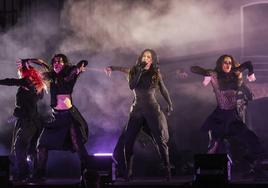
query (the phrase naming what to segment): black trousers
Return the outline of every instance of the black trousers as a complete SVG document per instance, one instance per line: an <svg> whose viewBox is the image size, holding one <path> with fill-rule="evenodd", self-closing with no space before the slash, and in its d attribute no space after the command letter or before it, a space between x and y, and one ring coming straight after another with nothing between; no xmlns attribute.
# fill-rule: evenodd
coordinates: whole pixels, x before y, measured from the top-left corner
<svg viewBox="0 0 268 188"><path fill-rule="evenodd" d="M163 162L166 167L169 167L169 155L168 144L169 136L167 122L164 114L160 109L159 105L157 104L156 104L152 106L146 106L145 104L145 108L139 108L136 106L134 106L130 114L129 120L125 130L125 155L126 165L128 169L128 170L132 169L132 164L131 159L133 155L133 150L134 144L139 133L145 121L153 137L154 138L159 149L160 154Z"/></svg>
<svg viewBox="0 0 268 188"><path fill-rule="evenodd" d="M253 160L259 158L264 152L264 150L260 141L257 135L244 124L240 117L237 113L236 109L230 110L222 110L218 108L208 117L208 118L206 122L207 125L211 131L212 137L213 139L218 141L220 148L221 152L225 152L224 149L228 152L230 152L230 148L229 140L233 139L237 141L244 147L247 149L248 153L247 155Z"/></svg>
<svg viewBox="0 0 268 188"><path fill-rule="evenodd" d="M70 112L66 111L57 114L54 121L52 121L50 125L45 125L47 126L43 131L40 137L37 150L37 176L45 176L48 156L48 150L69 150L77 152L81 162L81 166L82 170L86 168L88 159L88 155L87 151L83 142L83 137L79 127L80 124L74 119ZM55 144L53 147L53 143Z"/></svg>
<svg viewBox="0 0 268 188"><path fill-rule="evenodd" d="M15 177L21 178L25 178L30 175L29 174L29 167L27 161L27 155L31 155L33 160L37 159L36 158L36 150L35 150L37 142L37 139L40 133L40 131L41 123L39 119L27 119L19 118L16 123L15 126L13 133L12 146L11 151L11 155L12 155L14 160L11 162L14 164L12 172Z"/></svg>
<svg viewBox="0 0 268 188"><path fill-rule="evenodd" d="M113 157L116 162L117 166L117 170L118 174L116 174L120 177L123 176L126 171L125 155L124 151L125 145L125 131L126 127L125 126L115 146L113 153ZM144 134L145 135L150 138L153 143L158 154L161 157L158 146L153 136L150 131L149 127L147 126L145 121L144 121L141 129ZM143 140L140 140L141 144L146 145Z"/></svg>

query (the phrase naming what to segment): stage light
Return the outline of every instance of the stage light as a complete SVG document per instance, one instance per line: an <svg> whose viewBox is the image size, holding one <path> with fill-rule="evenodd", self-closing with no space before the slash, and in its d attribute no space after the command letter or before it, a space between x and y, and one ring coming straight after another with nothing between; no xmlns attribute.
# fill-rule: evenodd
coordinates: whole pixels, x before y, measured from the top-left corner
<svg viewBox="0 0 268 188"><path fill-rule="evenodd" d="M112 157L112 153L94 153L93 155L89 155L88 166L88 170L92 172L92 171L96 171L99 175L102 183L106 184L109 183L113 182L115 179L115 165Z"/></svg>
<svg viewBox="0 0 268 188"><path fill-rule="evenodd" d="M113 156L113 154L111 153L94 153L93 156Z"/></svg>

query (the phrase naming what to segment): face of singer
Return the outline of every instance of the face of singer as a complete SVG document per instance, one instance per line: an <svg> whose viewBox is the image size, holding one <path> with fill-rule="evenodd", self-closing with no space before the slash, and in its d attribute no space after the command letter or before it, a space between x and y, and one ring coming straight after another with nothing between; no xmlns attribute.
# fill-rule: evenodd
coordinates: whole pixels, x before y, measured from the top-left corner
<svg viewBox="0 0 268 188"><path fill-rule="evenodd" d="M53 61L53 69L57 74L63 69L64 65L63 59L60 57L55 57Z"/></svg>
<svg viewBox="0 0 268 188"><path fill-rule="evenodd" d="M152 55L150 51L145 51L143 54L142 58L142 62L146 62L146 65L144 69L147 70L149 69L152 63Z"/></svg>
<svg viewBox="0 0 268 188"><path fill-rule="evenodd" d="M232 65L232 59L231 58L227 56L228 57L225 57L222 64L222 68L223 72L228 73L231 71Z"/></svg>

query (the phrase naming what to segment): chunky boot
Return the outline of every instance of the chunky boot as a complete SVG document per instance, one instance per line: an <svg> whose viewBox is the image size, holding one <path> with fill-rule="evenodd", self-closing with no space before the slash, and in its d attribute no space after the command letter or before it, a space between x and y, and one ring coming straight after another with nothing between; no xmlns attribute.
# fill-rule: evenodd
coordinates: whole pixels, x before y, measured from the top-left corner
<svg viewBox="0 0 268 188"><path fill-rule="evenodd" d="M164 166L163 171L163 175L165 179L165 180L170 181L171 179L171 168L170 163L168 150L165 154L164 153L162 158Z"/></svg>
<svg viewBox="0 0 268 188"><path fill-rule="evenodd" d="M38 148L37 155L37 161L36 168L34 172L32 180L33 179L35 181L44 181L46 178L46 167L48 156L48 152L46 148Z"/></svg>
<svg viewBox="0 0 268 188"><path fill-rule="evenodd" d="M264 168L261 163L262 161L258 159L254 161L254 163L253 167L254 173L253 180L256 181L267 181L268 179L268 177L264 169Z"/></svg>
<svg viewBox="0 0 268 188"><path fill-rule="evenodd" d="M133 177L133 170L132 172L133 168L133 164L134 158L132 155L129 159L128 161L127 159L126 167L125 180L127 181L131 181Z"/></svg>
<svg viewBox="0 0 268 188"><path fill-rule="evenodd" d="M168 167L167 165L164 169L164 176L165 180L170 181L171 179L171 169L169 164Z"/></svg>

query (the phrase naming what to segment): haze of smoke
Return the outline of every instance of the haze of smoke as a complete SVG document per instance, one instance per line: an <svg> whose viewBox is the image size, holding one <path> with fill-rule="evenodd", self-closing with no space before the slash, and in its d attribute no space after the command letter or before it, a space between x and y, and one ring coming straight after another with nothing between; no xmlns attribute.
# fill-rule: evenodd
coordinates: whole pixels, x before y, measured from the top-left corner
<svg viewBox="0 0 268 188"><path fill-rule="evenodd" d="M212 51L217 49L232 48L240 45L240 37L236 38L240 32L239 17L240 11L222 9L222 3L218 3L214 1L178 1L174 0L168 1L155 0L151 1L136 1L131 3L127 1L116 0L112 1L98 1L94 2L84 0L80 1L68 0L62 15L62 20L65 24L65 27L72 31L72 35L63 42L60 48L63 51L77 50L98 51L102 51L111 50L117 48L126 48L135 52L139 49L143 49L148 47L161 50L161 54L165 54L171 56L185 55L191 53L198 53L206 51Z"/></svg>
<svg viewBox="0 0 268 188"><path fill-rule="evenodd" d="M93 1L79 0L81 1L67 0L61 16L61 27L55 17L55 13L47 8L42 11L28 23L21 23L14 27L6 33L1 35L0 57L6 66L1 68L0 78L9 77L16 77L15 64L16 58L39 57L49 58L55 53L66 53L74 63L82 58L90 60L89 69L92 67L102 69L108 65L115 65L132 66L136 60L136 55L144 48L152 48L156 50L160 57L181 56L208 52L221 49L238 47L240 43L240 13L238 9L233 9L229 1L229 7L222 8L227 3L222 1L203 0L199 1L195 0L190 1L186 0L179 1L175 0L165 1L160 0L146 1L127 1L119 0L107 1L103 0ZM113 133L119 131L126 123L133 96L122 73L114 73L111 79L107 78L104 73L88 71L81 76L74 91L74 102L81 111L90 125L90 135L97 135L104 131ZM196 94L196 86L183 85L177 90L183 95L188 95L199 101L209 98L210 94L205 93ZM1 93L1 101L14 101L10 93L15 93L15 89L8 89ZM9 103L1 114L1 122L5 120L8 112L12 112L13 106ZM186 110L181 114L189 114L192 110L190 100ZM172 87L170 93L176 93ZM0 131L4 129L1 123ZM129 54L124 56L122 53ZM97 140L102 141L101 137Z"/></svg>

